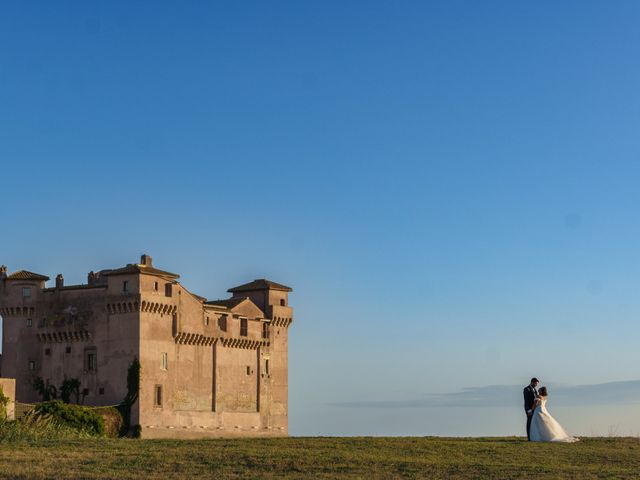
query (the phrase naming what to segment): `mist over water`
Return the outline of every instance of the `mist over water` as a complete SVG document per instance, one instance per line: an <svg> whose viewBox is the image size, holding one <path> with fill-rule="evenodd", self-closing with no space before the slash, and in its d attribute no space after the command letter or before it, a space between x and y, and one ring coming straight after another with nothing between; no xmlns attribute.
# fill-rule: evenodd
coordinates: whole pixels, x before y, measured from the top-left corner
<svg viewBox="0 0 640 480"><path fill-rule="evenodd" d="M291 433L295 435L335 435L414 436L520 436L525 435L525 419L521 386L499 385L466 388L452 393L424 395L418 398L402 400L369 400L321 403L295 406L291 409ZM548 386L551 393L547 406L552 415L572 434L580 436L640 436L640 380L600 384L572 386L554 385Z"/></svg>
<svg viewBox="0 0 640 480"><path fill-rule="evenodd" d="M335 407L324 405L308 405L303 409L292 407L290 415L290 434L298 436L448 436L525 436L525 416L521 405L509 407L437 407L380 409ZM578 436L640 436L640 405L557 407L550 402L548 411L572 434Z"/></svg>

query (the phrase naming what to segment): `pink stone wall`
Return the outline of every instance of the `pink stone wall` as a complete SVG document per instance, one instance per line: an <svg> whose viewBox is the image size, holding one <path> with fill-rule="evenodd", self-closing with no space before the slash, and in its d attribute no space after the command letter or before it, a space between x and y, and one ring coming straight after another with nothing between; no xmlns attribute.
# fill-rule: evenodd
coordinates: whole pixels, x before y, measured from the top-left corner
<svg viewBox="0 0 640 480"><path fill-rule="evenodd" d="M9 398L9 403L6 408L6 418L10 420L15 420L15 379L5 378L0 378L0 390L2 390L3 395Z"/></svg>

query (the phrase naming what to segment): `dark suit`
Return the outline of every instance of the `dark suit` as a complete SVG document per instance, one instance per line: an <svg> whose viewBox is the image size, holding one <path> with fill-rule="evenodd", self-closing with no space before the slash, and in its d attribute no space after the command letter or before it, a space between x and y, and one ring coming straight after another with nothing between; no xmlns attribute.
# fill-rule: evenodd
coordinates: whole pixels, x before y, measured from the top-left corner
<svg viewBox="0 0 640 480"><path fill-rule="evenodd" d="M537 389L531 385L529 385L523 389L524 401L524 409L527 414L527 420L526 429L528 441L530 438L530 429L532 417L532 413L531 415L526 412L533 409L534 404L535 400L538 396Z"/></svg>

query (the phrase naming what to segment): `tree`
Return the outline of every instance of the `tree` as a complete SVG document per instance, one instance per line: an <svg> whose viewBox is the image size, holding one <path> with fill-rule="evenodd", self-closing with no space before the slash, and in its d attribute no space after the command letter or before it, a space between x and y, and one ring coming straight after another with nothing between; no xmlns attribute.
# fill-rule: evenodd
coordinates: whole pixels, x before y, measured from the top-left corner
<svg viewBox="0 0 640 480"><path fill-rule="evenodd" d="M131 429L131 409L138 398L140 385L141 367L139 360L135 357L128 368L127 377L127 393L119 407L119 409L123 417L124 422L123 424L124 434Z"/></svg>
<svg viewBox="0 0 640 480"><path fill-rule="evenodd" d="M64 403L70 403L71 394L75 394L76 404L82 403L80 401L80 389L81 383L79 379L74 378L68 379L66 377L59 389L60 393L60 397Z"/></svg>
<svg viewBox="0 0 640 480"><path fill-rule="evenodd" d="M57 399L57 389L54 385L50 385L47 379L46 383L41 377L34 377L32 384L33 388L35 389L42 398L43 401L48 401Z"/></svg>

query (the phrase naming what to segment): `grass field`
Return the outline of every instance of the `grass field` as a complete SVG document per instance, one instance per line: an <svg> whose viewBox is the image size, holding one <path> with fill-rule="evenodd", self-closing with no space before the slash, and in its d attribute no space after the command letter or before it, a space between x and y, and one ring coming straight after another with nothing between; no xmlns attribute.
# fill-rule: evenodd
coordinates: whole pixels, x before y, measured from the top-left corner
<svg viewBox="0 0 640 480"><path fill-rule="evenodd" d="M540 479L640 479L640 438L614 438L584 439L576 444L533 444L518 438L499 438L477 439L360 437L354 438L299 438L274 439L224 439L193 441L107 439L91 439L0 444L0 479L40 479L61 478L84 479L142 479L146 480L208 478L303 478L307 479L350 478L374 479L401 478L457 479L494 478L509 479L535 478Z"/></svg>

